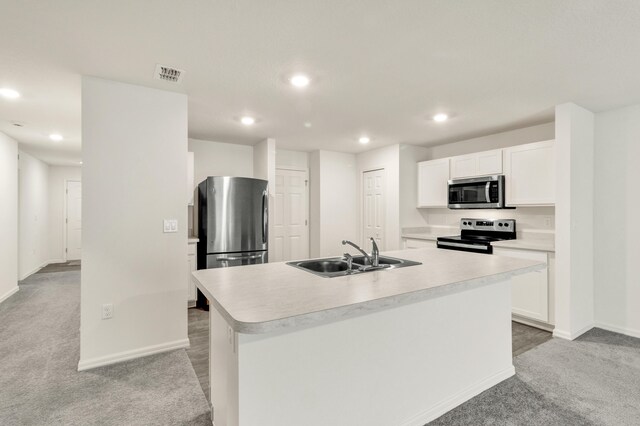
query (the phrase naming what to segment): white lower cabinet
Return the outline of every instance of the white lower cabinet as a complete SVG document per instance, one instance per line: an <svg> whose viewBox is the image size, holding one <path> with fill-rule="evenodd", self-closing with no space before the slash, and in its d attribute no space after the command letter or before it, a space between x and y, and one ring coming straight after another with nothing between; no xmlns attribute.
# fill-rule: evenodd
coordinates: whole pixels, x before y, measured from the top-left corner
<svg viewBox="0 0 640 426"><path fill-rule="evenodd" d="M494 255L525 259L543 262L547 263L547 267L542 270L516 276L512 278L512 313L517 315L523 317L546 323L550 323L549 312L549 275L548 270L549 260L549 256L547 252L500 248L494 247Z"/></svg>
<svg viewBox="0 0 640 426"><path fill-rule="evenodd" d="M436 241L420 239L403 238L404 244L404 248L407 249L412 249L430 247L435 248L436 246Z"/></svg>
<svg viewBox="0 0 640 426"><path fill-rule="evenodd" d="M188 252L187 257L188 265L187 288L187 293L188 307L195 306L197 296L197 291L196 286L193 282L191 273L197 270L196 249L196 243L188 243Z"/></svg>

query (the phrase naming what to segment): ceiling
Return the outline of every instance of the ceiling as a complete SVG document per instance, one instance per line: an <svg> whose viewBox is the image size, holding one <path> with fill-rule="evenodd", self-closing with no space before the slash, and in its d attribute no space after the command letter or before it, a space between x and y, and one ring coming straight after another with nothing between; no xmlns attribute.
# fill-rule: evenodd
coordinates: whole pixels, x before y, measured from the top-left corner
<svg viewBox="0 0 640 426"><path fill-rule="evenodd" d="M80 75L89 75L185 93L189 96L189 137L250 145L270 136L276 139L279 148L309 151L317 149L357 152L394 143L431 145L551 121L555 104L572 101L596 112L640 102L640 3L636 0L538 0L534 1L474 0L416 0L394 1L370 0L194 0L176 1L144 0L1 0L0 29L0 87L16 88L23 96L13 102L0 98L0 130L20 141L23 149L52 164L75 164L81 160ZM158 63L186 70L183 82L177 85L152 79ZM299 91L286 82L293 72L306 72L312 79L311 86ZM238 123L238 116L253 114L259 122L249 128ZM437 112L449 113L451 120L436 124L430 117ZM53 143L47 135L58 131L66 139ZM357 143L363 133L372 138L367 146Z"/></svg>

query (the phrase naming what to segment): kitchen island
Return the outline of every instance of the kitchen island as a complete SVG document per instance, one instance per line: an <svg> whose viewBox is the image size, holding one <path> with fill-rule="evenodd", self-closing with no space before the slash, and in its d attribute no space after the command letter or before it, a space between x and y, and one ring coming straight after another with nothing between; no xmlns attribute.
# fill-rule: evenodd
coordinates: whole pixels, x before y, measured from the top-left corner
<svg viewBox="0 0 640 426"><path fill-rule="evenodd" d="M511 353L511 310L510 277L544 268L544 264L527 260L427 248L389 252L384 255L421 262L421 265L333 278L323 278L282 263L194 271L194 281L210 302L210 371L213 418L216 426L274 425L422 425L514 374Z"/></svg>

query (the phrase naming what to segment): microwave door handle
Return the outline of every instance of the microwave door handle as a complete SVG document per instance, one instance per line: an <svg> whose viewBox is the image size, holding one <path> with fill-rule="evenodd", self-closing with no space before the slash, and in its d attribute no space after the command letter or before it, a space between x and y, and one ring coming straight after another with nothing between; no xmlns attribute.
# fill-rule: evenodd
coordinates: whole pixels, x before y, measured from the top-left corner
<svg viewBox="0 0 640 426"><path fill-rule="evenodd" d="M489 182L487 182L485 186L485 193L486 201L487 203L491 203L490 194L490 187L491 183Z"/></svg>

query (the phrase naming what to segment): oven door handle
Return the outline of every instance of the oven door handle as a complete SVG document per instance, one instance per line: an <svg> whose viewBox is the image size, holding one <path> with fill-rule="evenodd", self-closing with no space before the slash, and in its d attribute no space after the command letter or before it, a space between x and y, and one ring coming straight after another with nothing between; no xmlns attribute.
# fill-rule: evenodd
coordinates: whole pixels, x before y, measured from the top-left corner
<svg viewBox="0 0 640 426"><path fill-rule="evenodd" d="M478 250L488 251L490 247L489 245L469 244L452 242L442 241L437 241L437 244L441 246L455 247L460 248L466 248Z"/></svg>
<svg viewBox="0 0 640 426"><path fill-rule="evenodd" d="M491 182L487 182L485 186L485 191L486 201L487 203L491 203L492 202L490 198L490 188Z"/></svg>

